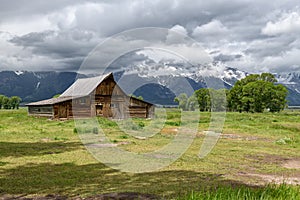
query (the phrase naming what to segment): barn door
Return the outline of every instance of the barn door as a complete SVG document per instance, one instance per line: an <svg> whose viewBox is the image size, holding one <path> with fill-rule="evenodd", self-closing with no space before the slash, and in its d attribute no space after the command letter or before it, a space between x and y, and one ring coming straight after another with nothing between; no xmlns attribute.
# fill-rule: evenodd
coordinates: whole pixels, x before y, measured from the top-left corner
<svg viewBox="0 0 300 200"><path fill-rule="evenodd" d="M67 118L67 107L66 103L64 103L60 105L59 108L59 118Z"/></svg>
<svg viewBox="0 0 300 200"><path fill-rule="evenodd" d="M100 105L96 105L96 115L99 116L103 116L103 105L102 104Z"/></svg>

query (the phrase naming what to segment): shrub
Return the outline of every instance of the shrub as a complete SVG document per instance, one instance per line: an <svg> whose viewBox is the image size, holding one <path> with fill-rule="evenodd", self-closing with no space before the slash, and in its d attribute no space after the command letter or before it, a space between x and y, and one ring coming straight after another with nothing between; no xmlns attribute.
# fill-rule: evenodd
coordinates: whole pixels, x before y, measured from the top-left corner
<svg viewBox="0 0 300 200"><path fill-rule="evenodd" d="M94 134L98 134L99 132L98 128L96 127L94 127L92 131Z"/></svg>

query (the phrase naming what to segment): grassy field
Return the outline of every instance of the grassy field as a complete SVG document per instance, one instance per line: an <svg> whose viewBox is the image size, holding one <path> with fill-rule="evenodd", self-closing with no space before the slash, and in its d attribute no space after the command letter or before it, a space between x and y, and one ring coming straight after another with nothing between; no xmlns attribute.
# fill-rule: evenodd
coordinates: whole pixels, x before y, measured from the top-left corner
<svg viewBox="0 0 300 200"><path fill-rule="evenodd" d="M43 118L28 117L26 109L19 110L0 110L0 195L14 195L43 196L49 194L57 194L72 197L87 197L103 193L122 192L137 192L157 195L163 198L188 199L300 199L300 111L285 111L281 113L227 113L223 132L221 137L211 153L202 160L197 156L210 120L210 113L201 113L197 137L184 155L169 166L158 171L138 174L121 172L110 168L96 160L86 149L79 139L78 132L82 131L75 127L73 120L65 121L54 121ZM120 148L131 151L140 153L152 151L169 143L173 138L180 125L180 111L171 108L167 113L167 119L163 129L157 134L150 138L144 140L128 135L118 128L116 122L100 118L99 123L112 143L118 144ZM130 127L136 131L141 131L152 121L139 119L134 119L136 126ZM192 118L195 113L191 112L189 114ZM99 130L87 130L95 133Z"/></svg>

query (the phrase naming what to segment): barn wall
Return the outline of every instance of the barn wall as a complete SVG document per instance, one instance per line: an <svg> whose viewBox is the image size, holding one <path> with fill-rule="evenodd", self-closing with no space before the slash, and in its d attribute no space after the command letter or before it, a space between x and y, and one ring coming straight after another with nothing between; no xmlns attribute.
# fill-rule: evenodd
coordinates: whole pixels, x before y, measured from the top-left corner
<svg viewBox="0 0 300 200"><path fill-rule="evenodd" d="M44 116L48 117L52 117L53 115L53 106L51 105L41 105L37 106L28 106L28 111L29 115Z"/></svg>
<svg viewBox="0 0 300 200"><path fill-rule="evenodd" d="M152 105L143 101L134 98L128 97L116 83L113 78L114 77L109 77L100 84L95 90L93 94L95 98L90 102L92 102L91 107L92 113L95 113L96 116L110 117L118 119L127 118L129 117L146 118L150 117L152 112L153 112Z"/></svg>
<svg viewBox="0 0 300 200"><path fill-rule="evenodd" d="M95 115L99 116L117 118L124 118L123 111L126 94L117 86L112 76L105 80L96 88L91 97L92 97L92 106L91 104L92 113L95 113ZM94 100L93 98L94 95Z"/></svg>
<svg viewBox="0 0 300 200"><path fill-rule="evenodd" d="M71 100L69 107L69 115L70 119L72 117L91 117L91 100L89 96L85 97L79 98L78 99L74 99L73 102Z"/></svg>
<svg viewBox="0 0 300 200"><path fill-rule="evenodd" d="M148 118L149 108L152 105L145 102L135 98L130 98L129 113L130 117L143 118Z"/></svg>

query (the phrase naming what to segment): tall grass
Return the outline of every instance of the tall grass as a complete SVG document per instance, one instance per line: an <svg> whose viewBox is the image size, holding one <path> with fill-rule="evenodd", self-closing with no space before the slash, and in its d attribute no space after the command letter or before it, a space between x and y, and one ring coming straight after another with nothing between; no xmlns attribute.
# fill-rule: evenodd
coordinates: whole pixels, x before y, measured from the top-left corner
<svg viewBox="0 0 300 200"><path fill-rule="evenodd" d="M300 200L300 192L299 188L283 184L281 185L269 185L265 187L261 188L254 188L244 187L234 188L226 186L222 186L217 188L213 190L204 190L196 192L192 192L184 197L179 197L178 200L199 200L236 200Z"/></svg>

